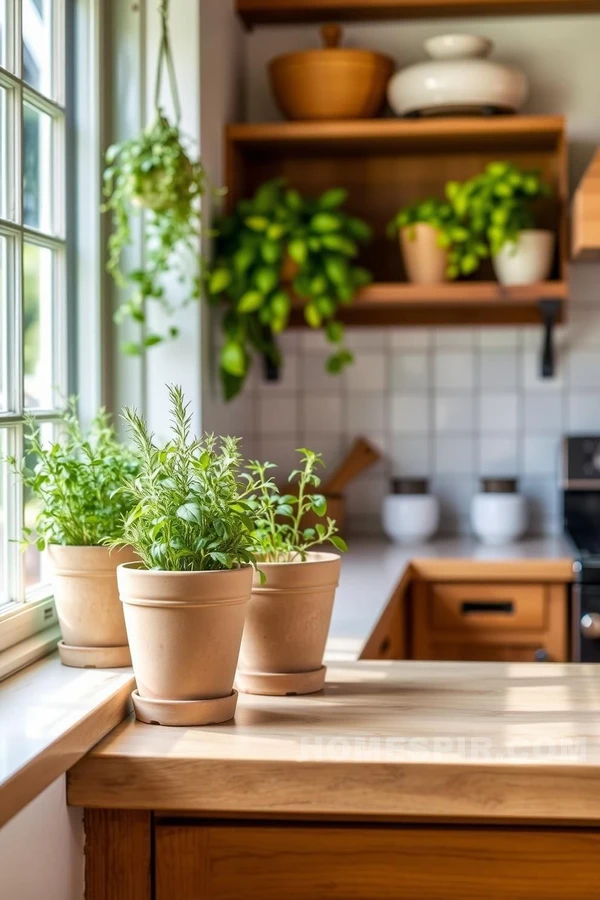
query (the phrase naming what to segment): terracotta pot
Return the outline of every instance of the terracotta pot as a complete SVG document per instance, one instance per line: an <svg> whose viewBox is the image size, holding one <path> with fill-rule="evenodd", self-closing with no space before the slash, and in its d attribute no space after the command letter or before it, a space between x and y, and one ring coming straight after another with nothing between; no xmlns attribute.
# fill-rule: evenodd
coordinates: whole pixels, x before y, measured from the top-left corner
<svg viewBox="0 0 600 900"><path fill-rule="evenodd" d="M325 47L321 49L289 53L278 57L271 61L269 71L272 89L278 107L287 118L295 120L320 120L370 118L376 115L382 107L388 82L395 70L395 63L390 57L367 50L339 48L341 29L337 26L323 26L322 33Z"/></svg>
<svg viewBox="0 0 600 900"><path fill-rule="evenodd" d="M257 574L255 578L243 636L237 682L239 688L254 693L272 694L309 692L322 687L325 671L322 663L341 566L341 558L333 553L309 552L305 561L282 563L261 563L260 568L266 576L266 582L262 587ZM303 689L304 675L312 686L307 690ZM312 683L312 675L316 676L317 688Z"/></svg>
<svg viewBox="0 0 600 900"><path fill-rule="evenodd" d="M224 571L196 572L172 572L148 570L132 563L119 566L117 573L120 596L123 603L133 665L140 697L149 700L176 701L202 701L230 697L238 659L246 609L252 586L253 569L249 567Z"/></svg>
<svg viewBox="0 0 600 900"><path fill-rule="evenodd" d="M119 598L116 575L117 566L138 559L131 548L110 549L106 547L49 545L47 552L54 571L53 582L56 607L64 642L72 647L87 648L123 647L127 645L127 636L122 607Z"/></svg>
<svg viewBox="0 0 600 900"><path fill-rule="evenodd" d="M427 223L417 223L400 229L399 239L407 275L411 282L419 284L439 284L446 281L447 251L438 245L439 231Z"/></svg>

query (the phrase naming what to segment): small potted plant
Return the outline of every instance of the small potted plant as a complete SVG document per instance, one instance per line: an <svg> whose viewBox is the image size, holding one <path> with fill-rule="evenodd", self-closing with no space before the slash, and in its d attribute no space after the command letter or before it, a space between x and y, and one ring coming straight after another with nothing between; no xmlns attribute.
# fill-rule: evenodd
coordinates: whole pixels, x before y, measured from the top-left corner
<svg viewBox="0 0 600 900"><path fill-rule="evenodd" d="M311 329L323 328L334 349L327 362L328 372L338 373L353 360L344 343L344 328L338 318L339 308L351 304L358 290L371 280L370 272L354 263L360 243L370 240L371 228L360 219L350 215L342 208L347 198L347 190L334 187L315 199L304 197L280 178L264 183L251 198L239 202L233 212L216 223L217 236L214 262L207 276L207 294L209 301L224 308L223 327L225 337L220 360L221 378L226 399L231 399L241 390L255 354L265 358L268 375L275 375L282 361L276 336L287 328L292 306L292 292L304 303L304 318Z"/></svg>
<svg viewBox="0 0 600 900"><path fill-rule="evenodd" d="M470 276L476 272L482 259L489 255L485 242L473 230L468 216L459 214L449 199L432 198L407 206L400 210L388 226L388 237L399 237L406 272L410 281L419 284L438 284L464 276ZM447 191L452 195L453 182L447 186Z"/></svg>
<svg viewBox="0 0 600 900"><path fill-rule="evenodd" d="M237 438L194 437L190 417L181 389L172 385L169 390L172 409L172 430L170 440L158 447L144 420L132 409L124 413L141 460L139 475L125 484L124 492L134 507L125 521L121 543L133 546L142 562L120 565L117 572L137 686L132 698L137 717L143 721L167 725L200 725L225 721L234 715L238 695L232 689L253 576L255 531L262 506L247 500L258 488L253 477L240 478L242 462Z"/></svg>
<svg viewBox="0 0 600 900"><path fill-rule="evenodd" d="M327 505L325 497L315 492L321 483L316 469L323 464L321 455L301 448L301 467L290 474L289 481L295 485L294 493L282 494L268 473L274 468L273 464L254 462L248 468L260 486L252 503L261 508L254 536L258 564L265 581L256 574L245 625L236 684L243 692L276 695L313 693L323 688L326 670L322 663L342 561L337 554L314 549L328 542L342 552L347 549L344 540L337 535L336 522L326 517ZM322 520L313 527L303 527L303 519L309 510Z"/></svg>
<svg viewBox="0 0 600 900"><path fill-rule="evenodd" d="M406 272L409 280L418 284L438 284L447 280L448 260L448 245L447 230L453 219L452 209L449 204L435 198L406 206L400 210L388 226L388 236L399 239Z"/></svg>
<svg viewBox="0 0 600 900"><path fill-rule="evenodd" d="M102 543L121 538L124 517L131 510L131 501L119 490L124 481L135 476L139 468L135 454L119 443L103 409L98 412L88 431L81 429L73 399L61 423L61 437L49 444L42 441L38 424L30 418L26 435L28 453L20 464L13 458L8 459L36 501L37 511L34 528L24 528L24 546L34 543L40 551L46 551L53 569L54 597L63 639L58 645L62 664L77 667L102 667L129 666L131 662L124 619L117 588L116 569L119 564L136 559L133 549L125 544L119 549L111 550Z"/></svg>
<svg viewBox="0 0 600 900"><path fill-rule="evenodd" d="M488 164L484 172L460 185L455 183L450 186L450 198L456 212L469 221L469 228L487 242L498 280L505 285L528 284L544 281L549 277L554 259L555 235L549 230L535 228L534 202L551 195L551 190L542 180L537 172L523 170L513 163L503 161Z"/></svg>

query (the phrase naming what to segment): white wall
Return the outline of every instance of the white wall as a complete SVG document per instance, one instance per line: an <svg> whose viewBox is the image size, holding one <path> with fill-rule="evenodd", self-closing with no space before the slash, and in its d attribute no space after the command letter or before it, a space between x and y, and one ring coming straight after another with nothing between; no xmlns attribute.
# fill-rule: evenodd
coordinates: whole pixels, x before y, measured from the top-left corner
<svg viewBox="0 0 600 900"><path fill-rule="evenodd" d="M0 830L0 900L82 900L84 893L84 858L83 854L84 836L81 810L66 807L64 775L51 785Z"/></svg>
<svg viewBox="0 0 600 900"><path fill-rule="evenodd" d="M323 374L325 347L319 336L307 332L285 335L285 371L282 383L268 385L255 376L238 407L237 427L258 454L290 468L295 446L309 446L322 452L333 466L355 435L362 432L384 452L386 461L354 484L349 491L350 516L356 530L378 531L380 505L391 475L427 475L443 502L443 529L449 532L469 530L468 506L480 475L518 475L531 504L533 532L560 531L557 483L557 467L560 436L567 431L600 431L600 265L572 268L572 306L569 326L561 332L558 378L543 382L538 376L541 329L350 329L349 340L357 361L341 379ZM406 65L424 58L423 40L451 29L484 34L496 42L495 56L518 65L530 75L531 93L525 112L566 114L571 156L571 180L574 187L600 138L600 61L600 16L556 17L360 24L345 28L347 44L382 50ZM318 28L306 26L257 28L245 37L245 105L249 121L275 120L280 117L272 100L266 72L268 60L279 53L319 45Z"/></svg>

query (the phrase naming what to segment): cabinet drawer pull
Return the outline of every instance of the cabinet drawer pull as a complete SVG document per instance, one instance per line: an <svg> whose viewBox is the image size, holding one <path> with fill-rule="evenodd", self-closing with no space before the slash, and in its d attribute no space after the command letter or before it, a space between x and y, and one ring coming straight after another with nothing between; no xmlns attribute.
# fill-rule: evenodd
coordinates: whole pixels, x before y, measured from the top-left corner
<svg viewBox="0 0 600 900"><path fill-rule="evenodd" d="M514 605L513 601L506 600L490 601L478 601L463 601L461 605L461 614L466 615L479 613L500 614L510 615L514 613Z"/></svg>

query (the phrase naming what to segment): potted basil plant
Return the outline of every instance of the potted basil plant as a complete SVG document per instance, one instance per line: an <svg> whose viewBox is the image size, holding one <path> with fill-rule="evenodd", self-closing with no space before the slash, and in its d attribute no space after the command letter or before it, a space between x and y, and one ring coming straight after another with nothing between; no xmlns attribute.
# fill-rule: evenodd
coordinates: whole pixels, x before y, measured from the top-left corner
<svg viewBox="0 0 600 900"><path fill-rule="evenodd" d="M100 410L87 430L83 429L77 417L75 400L71 400L59 426L59 437L49 444L42 440L38 424L30 417L25 437L28 451L21 463L11 457L9 461L34 499L37 510L34 527L25 527L23 545L34 543L40 551L46 551L53 570L54 597L63 639L58 646L63 665L78 667L104 667L129 666L131 662L123 613L118 595L116 569L119 564L136 559L133 549L124 542L120 549L111 550L102 544L107 540L117 540L122 536L123 520L132 507L130 499L119 490L123 482L136 476L139 462L132 451L120 444L104 410Z"/></svg>
<svg viewBox="0 0 600 900"><path fill-rule="evenodd" d="M133 505L118 543L132 546L142 562L120 565L117 572L137 686L132 700L138 719L164 725L203 725L233 718L238 694L232 690L247 604L252 591L255 533L263 505L248 502L258 487L253 478L241 478L242 461L237 438L194 437L189 410L180 387L169 387L172 419L171 437L159 446L136 410L127 409L124 414L141 459L139 474L124 485L124 494Z"/></svg>
<svg viewBox="0 0 600 900"><path fill-rule="evenodd" d="M307 449L300 449L301 465L288 476L294 491L282 494L270 475L275 466L269 463L252 462L249 467L250 476L258 482L258 490L252 501L259 513L254 534L254 547L264 579L255 575L243 636L236 685L244 692L270 695L303 694L319 691L324 685L326 670L322 663L342 561L338 554L322 551L321 546L328 543L343 553L348 547L338 534L335 521L327 517L327 499L317 492L320 485L318 470L323 464L321 455ZM304 527L303 520L310 511L320 520L312 527Z"/></svg>

